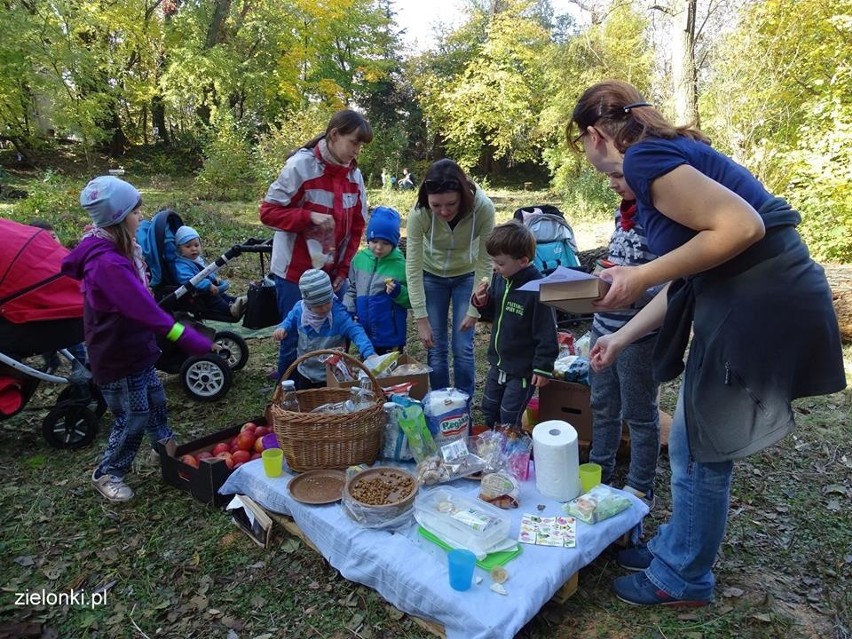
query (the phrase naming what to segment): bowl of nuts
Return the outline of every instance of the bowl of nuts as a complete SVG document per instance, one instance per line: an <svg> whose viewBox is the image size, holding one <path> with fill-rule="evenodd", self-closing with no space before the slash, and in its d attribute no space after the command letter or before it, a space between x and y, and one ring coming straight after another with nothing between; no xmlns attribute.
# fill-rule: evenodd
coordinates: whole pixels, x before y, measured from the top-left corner
<svg viewBox="0 0 852 639"><path fill-rule="evenodd" d="M388 466L379 466L362 471L351 477L347 482L344 488L344 499L360 510L365 510L375 513L379 513L392 517L402 513L410 508L418 492L418 483L414 475L404 470Z"/></svg>

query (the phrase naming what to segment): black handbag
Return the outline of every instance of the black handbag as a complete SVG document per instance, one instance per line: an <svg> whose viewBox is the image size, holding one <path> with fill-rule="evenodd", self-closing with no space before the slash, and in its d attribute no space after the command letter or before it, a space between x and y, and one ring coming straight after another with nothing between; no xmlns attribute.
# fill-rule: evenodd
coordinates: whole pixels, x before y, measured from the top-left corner
<svg viewBox="0 0 852 639"><path fill-rule="evenodd" d="M247 293L246 309L242 324L245 328L254 329L260 329L279 324L283 320L278 308L275 286L264 286L262 281L250 283Z"/></svg>

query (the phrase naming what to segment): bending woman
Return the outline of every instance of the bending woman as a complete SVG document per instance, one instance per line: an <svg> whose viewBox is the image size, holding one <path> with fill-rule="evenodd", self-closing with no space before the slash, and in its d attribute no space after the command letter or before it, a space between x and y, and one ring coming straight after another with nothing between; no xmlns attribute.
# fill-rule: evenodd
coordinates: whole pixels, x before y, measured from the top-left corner
<svg viewBox="0 0 852 639"><path fill-rule="evenodd" d="M591 364L597 371L611 365L625 347L661 325L653 362L654 376L664 382L684 373L669 441L672 503L671 518L646 545L620 552L618 563L637 574L617 578L612 586L619 599L635 605L703 605L713 600L713 564L725 533L734 460L776 443L795 427L791 399L837 392L846 386L838 324L824 270L812 260L796 229L801 217L783 199L772 196L750 172L711 147L705 135L692 127L674 127L628 83L607 81L588 88L578 101L567 129L569 142L605 175L622 173L637 198L637 218L645 229L650 250L661 257L640 266L616 266L603 272L612 286L599 304L601 310L623 308L652 286L671 281L670 285L618 332L599 338L591 353ZM694 334L685 367L682 360L691 329Z"/></svg>
<svg viewBox="0 0 852 639"><path fill-rule="evenodd" d="M474 386L473 329L480 314L471 304L474 282L491 276L491 263L485 247L487 238L494 226L495 212L493 203L478 186L469 180L461 168L451 160L442 158L431 166L419 188L417 201L407 220L406 273L410 300L419 337L427 351L431 389L450 387L449 362L448 324L451 309L454 386L466 392L472 403Z"/></svg>
<svg viewBox="0 0 852 639"><path fill-rule="evenodd" d="M353 110L341 110L332 117L325 132L312 139L290 155L276 180L270 186L260 208L260 219L262 223L275 229L270 269L275 281L278 307L283 320L301 297L298 282L303 273L312 268L321 269L329 275L335 293L342 299L352 258L359 248L367 214L367 198L363 179L356 160L364 144L368 144L373 138L371 126L363 116ZM281 376L295 359L297 336L295 332L280 342L277 375Z"/></svg>

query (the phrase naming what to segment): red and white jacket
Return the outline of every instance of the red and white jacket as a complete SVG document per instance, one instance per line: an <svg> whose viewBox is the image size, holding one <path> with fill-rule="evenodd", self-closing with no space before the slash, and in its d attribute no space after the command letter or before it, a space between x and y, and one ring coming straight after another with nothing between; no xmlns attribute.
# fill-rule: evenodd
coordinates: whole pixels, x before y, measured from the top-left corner
<svg viewBox="0 0 852 639"><path fill-rule="evenodd" d="M260 208L260 221L275 230L270 272L297 284L299 277L307 270L313 267L303 233L312 226L309 213L316 212L333 215L335 224L334 232L335 260L324 267L333 282L336 277L346 278L353 258L360 245L367 215L367 198L362 176L354 161L348 167L327 163L321 156L319 145L311 149L300 149L287 160L278 177L270 186Z"/></svg>

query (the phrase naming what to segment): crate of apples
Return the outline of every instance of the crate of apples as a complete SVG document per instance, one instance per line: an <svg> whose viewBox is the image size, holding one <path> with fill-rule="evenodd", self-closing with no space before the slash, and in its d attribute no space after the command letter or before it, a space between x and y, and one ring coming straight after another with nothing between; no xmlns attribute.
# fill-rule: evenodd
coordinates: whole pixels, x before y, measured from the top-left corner
<svg viewBox="0 0 852 639"><path fill-rule="evenodd" d="M252 420L244 424L236 435L217 443L208 450L204 450L194 453L186 453L179 458L180 462L197 469L205 459L215 460L222 459L229 470L233 470L250 461L260 458L263 450L272 447L278 447L277 440L271 428L263 425L259 425Z"/></svg>

